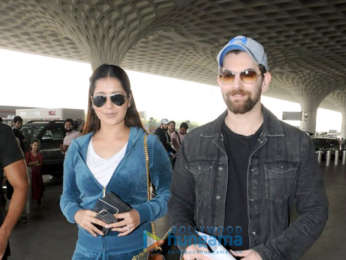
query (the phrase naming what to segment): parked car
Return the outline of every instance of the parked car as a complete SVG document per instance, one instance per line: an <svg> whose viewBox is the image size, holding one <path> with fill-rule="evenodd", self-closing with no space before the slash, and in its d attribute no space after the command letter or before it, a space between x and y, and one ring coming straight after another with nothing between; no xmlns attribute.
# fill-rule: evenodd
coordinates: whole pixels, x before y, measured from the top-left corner
<svg viewBox="0 0 346 260"><path fill-rule="evenodd" d="M60 150L60 146L62 143L65 135L64 124L64 120L44 121L37 120L33 121L30 121L23 125L22 132L25 137L27 147L34 139L38 139L40 142L40 151L43 157L42 174L50 174L54 176L61 176L62 174L64 155Z"/></svg>

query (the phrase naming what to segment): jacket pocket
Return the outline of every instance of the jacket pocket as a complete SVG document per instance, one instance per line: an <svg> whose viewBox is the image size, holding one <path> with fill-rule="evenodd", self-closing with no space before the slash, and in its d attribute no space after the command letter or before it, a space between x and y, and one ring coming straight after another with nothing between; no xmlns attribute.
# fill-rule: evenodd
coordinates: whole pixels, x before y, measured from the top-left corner
<svg viewBox="0 0 346 260"><path fill-rule="evenodd" d="M207 215L213 212L212 198L214 193L214 184L215 180L214 173L213 169L214 169L215 162L211 161L196 161L189 164L188 169L193 176L195 184L195 211L194 213L195 223L199 225L205 225L206 220L211 218Z"/></svg>
<svg viewBox="0 0 346 260"><path fill-rule="evenodd" d="M265 177L265 189L266 198L273 201L283 201L288 199L294 193L296 180L297 163L293 162L281 161L276 162L264 163Z"/></svg>

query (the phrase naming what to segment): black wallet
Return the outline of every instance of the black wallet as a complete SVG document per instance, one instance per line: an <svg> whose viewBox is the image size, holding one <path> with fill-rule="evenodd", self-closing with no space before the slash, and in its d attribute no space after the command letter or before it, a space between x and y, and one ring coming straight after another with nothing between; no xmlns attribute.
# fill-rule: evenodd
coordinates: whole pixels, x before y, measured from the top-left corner
<svg viewBox="0 0 346 260"><path fill-rule="evenodd" d="M114 216L114 214L116 214L126 212L131 210L132 208L126 203L120 199L117 195L112 192L107 192L104 197L98 199L93 210L97 212L96 218L100 219L101 220L107 224L111 224L117 222L117 220ZM103 227L99 225L95 224L95 226L99 229L106 235L109 233L110 229L108 228Z"/></svg>

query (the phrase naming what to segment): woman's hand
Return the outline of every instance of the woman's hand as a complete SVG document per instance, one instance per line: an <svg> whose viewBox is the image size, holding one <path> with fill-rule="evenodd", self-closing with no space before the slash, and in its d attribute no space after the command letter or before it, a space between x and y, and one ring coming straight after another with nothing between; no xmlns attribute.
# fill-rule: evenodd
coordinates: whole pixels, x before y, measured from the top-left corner
<svg viewBox="0 0 346 260"><path fill-rule="evenodd" d="M40 166L40 162L39 161L35 161L34 164L34 166Z"/></svg>
<svg viewBox="0 0 346 260"><path fill-rule="evenodd" d="M39 161L32 161L28 163L28 166L39 166L40 165Z"/></svg>
<svg viewBox="0 0 346 260"><path fill-rule="evenodd" d="M115 216L119 221L113 224L106 226L109 227L114 231L119 232L119 236L125 236L132 232L140 223L140 216L137 210L133 209L129 211L128 212L116 214Z"/></svg>
<svg viewBox="0 0 346 260"><path fill-rule="evenodd" d="M89 210L78 210L75 215L74 218L77 224L86 230L92 235L95 237L99 235L103 236L104 235L102 231L97 228L94 224L96 224L105 227L106 223L94 217L98 214L96 212Z"/></svg>

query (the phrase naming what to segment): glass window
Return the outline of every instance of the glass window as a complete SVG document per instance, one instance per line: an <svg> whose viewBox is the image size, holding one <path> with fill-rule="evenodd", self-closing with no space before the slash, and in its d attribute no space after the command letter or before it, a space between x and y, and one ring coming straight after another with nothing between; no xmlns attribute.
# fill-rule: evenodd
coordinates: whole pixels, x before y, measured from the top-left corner
<svg viewBox="0 0 346 260"><path fill-rule="evenodd" d="M55 127L50 129L52 133L52 138L55 140L63 140L65 133L64 134L64 129L62 127L58 126Z"/></svg>
<svg viewBox="0 0 346 260"><path fill-rule="evenodd" d="M53 139L53 134L51 130L50 129L46 129L42 137L42 140L51 139Z"/></svg>

